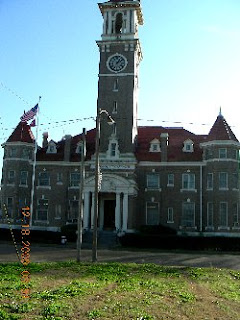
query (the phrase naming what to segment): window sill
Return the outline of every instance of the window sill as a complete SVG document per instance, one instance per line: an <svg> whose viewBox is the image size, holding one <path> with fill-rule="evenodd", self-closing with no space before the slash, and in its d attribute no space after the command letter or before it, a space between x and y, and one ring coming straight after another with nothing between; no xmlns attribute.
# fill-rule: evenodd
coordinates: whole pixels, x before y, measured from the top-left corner
<svg viewBox="0 0 240 320"><path fill-rule="evenodd" d="M229 231L230 229L230 227L224 226L220 226L219 225L218 230L222 230Z"/></svg>
<svg viewBox="0 0 240 320"><path fill-rule="evenodd" d="M233 229L231 230L235 231L239 231L240 230L240 226L236 226L231 228Z"/></svg>
<svg viewBox="0 0 240 320"><path fill-rule="evenodd" d="M19 184L19 187L28 188L28 185Z"/></svg>
<svg viewBox="0 0 240 320"><path fill-rule="evenodd" d="M219 188L219 191L229 191L229 188Z"/></svg>
<svg viewBox="0 0 240 320"><path fill-rule="evenodd" d="M161 193L162 189L160 188L145 188L145 191L160 191Z"/></svg>
<svg viewBox="0 0 240 320"><path fill-rule="evenodd" d="M172 184L167 184L167 187L173 188L175 186Z"/></svg>
<svg viewBox="0 0 240 320"><path fill-rule="evenodd" d="M69 189L68 190L74 189L72 190L79 189L80 186L71 186L67 188Z"/></svg>
<svg viewBox="0 0 240 320"><path fill-rule="evenodd" d="M174 221L167 221L168 224L174 224Z"/></svg>
<svg viewBox="0 0 240 320"><path fill-rule="evenodd" d="M214 231L214 227L212 226L207 226L209 227L205 227L205 231Z"/></svg>
<svg viewBox="0 0 240 320"><path fill-rule="evenodd" d="M208 188L205 190L209 191L213 191L213 188Z"/></svg>
<svg viewBox="0 0 240 320"><path fill-rule="evenodd" d="M47 220L34 220L34 223L40 224L44 224L47 225L45 224L49 225L49 221Z"/></svg>
<svg viewBox="0 0 240 320"><path fill-rule="evenodd" d="M36 188L37 190L40 189L47 189L51 190L51 186L39 186L39 184Z"/></svg>
<svg viewBox="0 0 240 320"><path fill-rule="evenodd" d="M197 189L180 189L180 192L193 192L197 193Z"/></svg>

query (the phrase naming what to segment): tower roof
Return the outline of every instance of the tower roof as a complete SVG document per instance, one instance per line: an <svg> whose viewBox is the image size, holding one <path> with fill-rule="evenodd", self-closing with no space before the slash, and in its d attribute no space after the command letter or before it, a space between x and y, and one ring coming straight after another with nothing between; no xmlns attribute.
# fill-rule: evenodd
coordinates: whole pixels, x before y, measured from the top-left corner
<svg viewBox="0 0 240 320"><path fill-rule="evenodd" d="M7 142L21 142L30 143L34 143L34 137L30 127L26 122L19 122L19 123L13 132L8 139Z"/></svg>
<svg viewBox="0 0 240 320"><path fill-rule="evenodd" d="M227 122L221 113L221 111L217 118L208 135L207 139L208 141L217 140L229 140L238 141Z"/></svg>

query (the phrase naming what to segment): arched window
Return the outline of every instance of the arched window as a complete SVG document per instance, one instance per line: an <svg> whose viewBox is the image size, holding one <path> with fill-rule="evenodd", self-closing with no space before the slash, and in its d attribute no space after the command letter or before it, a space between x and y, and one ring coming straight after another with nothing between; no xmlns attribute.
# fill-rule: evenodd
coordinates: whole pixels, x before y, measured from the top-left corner
<svg viewBox="0 0 240 320"><path fill-rule="evenodd" d="M122 32L123 22L123 18L122 13L118 13L116 16L115 31L117 34L123 33Z"/></svg>

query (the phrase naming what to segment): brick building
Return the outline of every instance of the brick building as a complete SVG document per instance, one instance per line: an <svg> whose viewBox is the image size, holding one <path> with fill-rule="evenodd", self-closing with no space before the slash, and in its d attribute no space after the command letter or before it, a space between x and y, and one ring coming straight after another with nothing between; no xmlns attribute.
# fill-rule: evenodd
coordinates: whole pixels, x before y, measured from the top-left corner
<svg viewBox="0 0 240 320"><path fill-rule="evenodd" d="M157 126L140 127L137 123L138 97L138 71L142 57L141 45L138 36L138 27L144 23L139 0L113 0L98 4L103 17L103 32L98 44L100 55L98 93L98 108L104 108L116 122L109 127L103 113L101 121L100 148L100 164L102 175L101 189L99 195L99 229L115 231L134 232L142 225L169 225L180 233L226 235L239 236L239 152L240 144L222 114L219 114L208 135L196 135L182 128L173 128ZM60 227L68 222L76 222L78 211L79 189L83 144L81 135L74 136L68 135L58 142L48 139L47 132L43 136L42 146L38 146L36 157L36 171L34 189L32 185L34 148L34 138L29 125L21 121L3 146L4 154L2 185L2 203L6 204L13 226L20 227L21 207L30 204L32 189L34 192L32 229L57 231ZM90 231L93 226L95 173L95 129L86 132L86 143L87 153L84 165L86 173L83 192L84 202L83 228ZM7 227L7 220L2 215L0 222L1 228Z"/></svg>

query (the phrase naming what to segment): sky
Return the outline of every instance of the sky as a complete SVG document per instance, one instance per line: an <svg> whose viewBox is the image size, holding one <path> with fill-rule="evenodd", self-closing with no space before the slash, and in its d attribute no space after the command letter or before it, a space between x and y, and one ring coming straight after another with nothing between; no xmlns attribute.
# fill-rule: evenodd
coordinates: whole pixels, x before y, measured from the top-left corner
<svg viewBox="0 0 240 320"><path fill-rule="evenodd" d="M82 132L83 128L92 129L95 125L94 119L96 113L99 54L96 41L101 39L103 20L96 0L0 0L0 144L4 143L17 125L23 112L30 109L41 99L40 104L38 141L40 145L43 132L48 131L50 139L58 141L66 134L74 135ZM207 134L219 114L220 106L223 115L240 141L239 109L240 103L240 0L141 0L144 19L144 25L139 27L139 36L143 53L143 60L140 66L139 119L138 124L171 127L183 127L196 134ZM2 167L3 148L0 152L0 167Z"/></svg>

